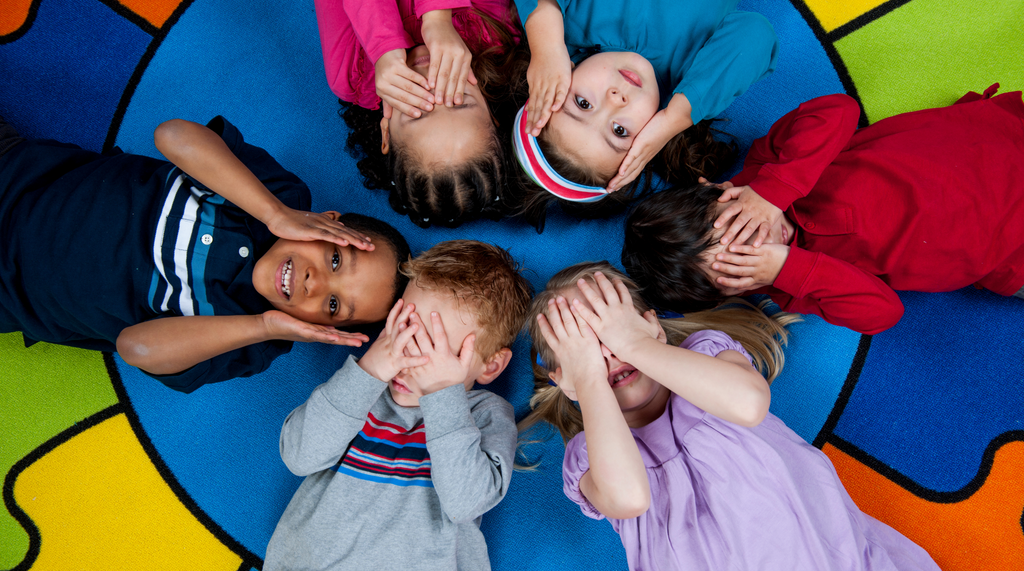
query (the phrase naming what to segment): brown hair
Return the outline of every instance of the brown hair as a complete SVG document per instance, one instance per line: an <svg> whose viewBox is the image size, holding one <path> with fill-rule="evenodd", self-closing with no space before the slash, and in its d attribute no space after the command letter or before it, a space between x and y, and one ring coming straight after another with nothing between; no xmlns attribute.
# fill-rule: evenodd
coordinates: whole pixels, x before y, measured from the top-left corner
<svg viewBox="0 0 1024 571"><path fill-rule="evenodd" d="M476 317L481 331L476 344L476 352L486 359L502 348L510 346L520 330L529 306L532 289L528 281L521 275L519 266L505 249L489 244L472 240L454 240L439 243L401 266L401 272L419 287L435 291L448 290L461 302L466 302Z"/></svg>
<svg viewBox="0 0 1024 571"><path fill-rule="evenodd" d="M533 301L527 315L526 327L533 341L534 393L530 401L531 413L518 424L521 433L540 421L545 421L557 428L566 442L583 429L582 416L578 408L559 388L548 383L550 373L558 367L557 358L541 336L536 317L546 309L548 302L582 278L593 282L593 273L600 271L610 279L620 278L628 289L635 308L641 313L650 309L639 293L639 288L633 281L606 261L576 264L555 274ZM781 371L784 361L782 347L787 341L786 325L799 320L798 316L781 311L769 317L759 308L740 298L731 298L727 307L694 313L684 317L659 320L667 335L669 344L678 345L691 334L706 329L720 330L742 344L753 358L755 367L765 375L770 383ZM538 363L537 356L544 365Z"/></svg>

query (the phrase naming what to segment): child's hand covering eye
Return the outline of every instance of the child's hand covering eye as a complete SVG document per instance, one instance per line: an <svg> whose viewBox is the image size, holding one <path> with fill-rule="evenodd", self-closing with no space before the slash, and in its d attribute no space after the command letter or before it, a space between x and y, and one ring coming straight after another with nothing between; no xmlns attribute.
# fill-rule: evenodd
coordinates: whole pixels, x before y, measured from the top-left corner
<svg viewBox="0 0 1024 571"><path fill-rule="evenodd" d="M427 361L423 356L410 356L405 354L406 350L419 327L418 323L410 323L409 315L414 314L415 306L411 304L405 305L404 300L399 299L389 313L383 330L378 338L358 363L361 368L372 376L387 383L392 379L403 369L420 365Z"/></svg>
<svg viewBox="0 0 1024 571"><path fill-rule="evenodd" d="M569 377L574 380L571 385L590 379L606 381L606 371L599 341L593 330L582 319L578 319L570 309L564 297L559 296L557 300L548 300L547 316L542 313L537 316L538 323L542 336L555 355L563 374L563 378Z"/></svg>
<svg viewBox="0 0 1024 571"><path fill-rule="evenodd" d="M730 183L728 187L723 186L724 192L718 200L720 202L736 201L722 212L714 224L714 228L722 228L733 219L722 238L721 243L727 246L734 242L738 245L744 244L756 230L757 236L752 246L757 247L761 246L772 228L783 215L783 211L757 194L750 186L734 187Z"/></svg>
<svg viewBox="0 0 1024 571"><path fill-rule="evenodd" d="M757 247L747 245L733 244L728 251L718 253L712 265L712 269L726 275L717 277L716 282L728 289L723 292L729 295L734 295L772 285L778 276L789 254L790 247L782 244L767 244Z"/></svg>
<svg viewBox="0 0 1024 571"><path fill-rule="evenodd" d="M350 245L360 250L371 251L375 248L369 237L360 232L351 229L333 218L331 214L307 212L284 207L277 215L267 221L267 227L276 237L298 241L325 241L344 246Z"/></svg>
<svg viewBox="0 0 1024 571"><path fill-rule="evenodd" d="M440 315L436 312L431 312L431 321L432 337L426 333L426 329L418 314L413 313L409 321L418 328L412 342L408 346L409 353L424 358L424 363L405 370L410 390L417 396L429 394L454 385L464 384L471 380L472 370L479 359L475 352L475 334L470 334L464 339L458 354L452 353Z"/></svg>
<svg viewBox="0 0 1024 571"><path fill-rule="evenodd" d="M350 333L338 330L330 326L309 323L298 319L278 310L271 310L262 314L263 324L272 338L300 342L316 342L357 347L370 340L366 335L359 333Z"/></svg>
<svg viewBox="0 0 1024 571"><path fill-rule="evenodd" d="M609 182L607 188L608 192L613 192L634 181L654 156L658 154L672 138L693 125L691 118L691 105L683 94L677 93L671 99L668 107L657 112L635 136L628 151L621 164L617 173Z"/></svg>
<svg viewBox="0 0 1024 571"><path fill-rule="evenodd" d="M424 13L422 20L421 34L430 54L430 62L427 78L428 85L436 95L435 100L449 107L462 104L467 81L475 86L477 82L471 68L472 54L452 24L451 10L435 10Z"/></svg>
<svg viewBox="0 0 1024 571"><path fill-rule="evenodd" d="M666 336L653 310L647 312L642 315L635 308L628 290L624 283L617 278L612 282L600 272L595 272L594 279L600 291L596 291L586 280L580 279L577 283L578 288L593 308L593 312L578 300L574 300L572 311L589 325L603 344L619 359L628 362L637 345L651 339L657 339L662 343L666 343Z"/></svg>
<svg viewBox="0 0 1024 571"><path fill-rule="evenodd" d="M375 62L375 86L377 94L385 104L385 117L390 119L389 106L411 117L420 117L423 111L432 111L435 100L434 96L430 93L427 79L407 65L405 49L396 49L385 53Z"/></svg>

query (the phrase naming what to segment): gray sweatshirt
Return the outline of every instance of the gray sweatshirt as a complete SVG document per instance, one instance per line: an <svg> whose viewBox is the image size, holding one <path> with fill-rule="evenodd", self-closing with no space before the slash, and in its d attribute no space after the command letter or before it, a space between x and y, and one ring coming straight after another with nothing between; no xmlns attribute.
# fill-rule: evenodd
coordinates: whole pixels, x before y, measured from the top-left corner
<svg viewBox="0 0 1024 571"><path fill-rule="evenodd" d="M286 418L281 432L280 451L285 464L296 475L307 476L288 505L268 545L264 571L284 569L379 570L490 570L486 542L479 528L481 516L501 500L510 484L517 438L513 409L507 401L485 390L465 391L461 383L419 398L420 407L401 407L393 401L385 383L364 372L350 356L345 365Z"/></svg>

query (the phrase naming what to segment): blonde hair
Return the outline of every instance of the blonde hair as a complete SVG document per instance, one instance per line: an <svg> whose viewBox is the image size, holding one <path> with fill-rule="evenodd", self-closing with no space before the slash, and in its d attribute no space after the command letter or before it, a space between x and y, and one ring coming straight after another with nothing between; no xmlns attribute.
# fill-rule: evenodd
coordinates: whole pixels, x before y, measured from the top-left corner
<svg viewBox="0 0 1024 571"><path fill-rule="evenodd" d="M473 240L452 240L439 243L416 257L403 263L400 268L401 273L421 288L437 291L448 291L461 302L465 302L476 318L481 331L476 344L476 352L486 359L502 348L510 346L521 329L530 301L532 287L520 273L519 266L507 251L494 245Z"/></svg>
<svg viewBox="0 0 1024 571"><path fill-rule="evenodd" d="M577 406L556 386L549 384L549 375L559 366L556 357L541 335L536 317L546 309L549 300L559 296L566 288L575 287L580 278L593 282L593 274L599 270L610 279L619 278L628 288L635 308L642 313L650 309L640 295L637 284L607 262L585 262L562 270L550 279L544 290L535 297L527 315L526 327L533 341L534 393L530 401L531 413L518 424L521 433L543 420L557 428L565 442L583 430L582 416ZM731 297L720 308L692 313L680 318L658 319L665 331L669 344L678 345L690 335L701 330L712 329L722 331L740 343L753 357L755 367L771 382L781 371L784 361L782 347L787 341L786 325L800 320L798 316L781 311L769 317L762 310L767 301L756 307L745 300ZM543 366L538 363L538 355Z"/></svg>

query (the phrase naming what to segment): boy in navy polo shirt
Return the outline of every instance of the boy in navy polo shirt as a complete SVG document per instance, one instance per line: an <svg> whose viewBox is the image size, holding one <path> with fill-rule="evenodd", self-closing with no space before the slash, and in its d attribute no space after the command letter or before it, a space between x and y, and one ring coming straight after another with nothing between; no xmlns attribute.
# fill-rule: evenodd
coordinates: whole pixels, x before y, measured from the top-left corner
<svg viewBox="0 0 1024 571"><path fill-rule="evenodd" d="M219 116L206 126L181 120L163 122L154 133L156 146L171 162L129 154L106 156L55 141L23 140L0 117L0 285L0 332L22 331L27 343L44 341L97 350L118 351L124 360L179 391L190 392L203 384L259 373L296 340L358 346L369 338L334 328L383 320L406 284L397 268L409 255L408 245L398 232L379 220L354 214L310 213L310 189L263 150L246 143L236 128Z"/></svg>

